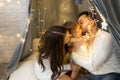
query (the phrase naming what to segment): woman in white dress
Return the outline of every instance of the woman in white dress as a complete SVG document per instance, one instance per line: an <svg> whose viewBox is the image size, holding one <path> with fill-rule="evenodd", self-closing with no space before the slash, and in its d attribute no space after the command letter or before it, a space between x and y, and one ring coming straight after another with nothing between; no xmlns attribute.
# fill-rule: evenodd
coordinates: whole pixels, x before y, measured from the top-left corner
<svg viewBox="0 0 120 80"><path fill-rule="evenodd" d="M37 53L36 51L37 57L33 58L33 56L23 63L17 70L12 73L9 80L57 80L60 76L64 70L70 70L70 64L66 65L63 65L63 59L65 52L64 47L65 49L65 43L66 45L69 41L71 36L68 31L67 28L66 28L62 26L54 26L50 28L49 28L45 33L42 38L40 44L41 42L40 48L39 46L39 50Z"/></svg>
<svg viewBox="0 0 120 80"><path fill-rule="evenodd" d="M61 74L64 69L63 68L63 63L62 65L63 60L64 52L65 54L64 45L67 44L69 41L71 36L65 27L59 26L55 26L53 27L52 27L48 29L43 37L43 40L40 42L42 43L39 49L40 54L38 60L37 62L36 60L35 67L35 73L38 79L41 80L56 80ZM68 67L70 67L69 64Z"/></svg>

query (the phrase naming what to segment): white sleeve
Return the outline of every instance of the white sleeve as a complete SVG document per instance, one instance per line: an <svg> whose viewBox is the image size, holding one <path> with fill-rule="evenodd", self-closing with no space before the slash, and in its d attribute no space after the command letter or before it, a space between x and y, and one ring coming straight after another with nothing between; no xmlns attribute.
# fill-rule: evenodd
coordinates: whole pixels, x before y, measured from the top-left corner
<svg viewBox="0 0 120 80"><path fill-rule="evenodd" d="M104 32L100 34L98 38L97 36L97 40L96 38L92 46L89 54L91 55L89 57L85 57L84 55L84 57L79 55L78 53L74 52L73 51L72 57L73 59L76 63L90 71L92 71L96 69L97 68L107 60L105 59L109 59L108 58L112 53L113 48L112 41L110 34L109 34L105 32Z"/></svg>
<svg viewBox="0 0 120 80"><path fill-rule="evenodd" d="M111 56L113 48L112 39L111 35L109 33L103 32L102 36L101 34L100 37L99 36L98 40L95 44L94 42L94 45L93 49L92 49L90 54L92 54L91 57L93 60L92 61L92 65L93 69L95 69L101 65L105 63L105 62L109 57L110 56Z"/></svg>

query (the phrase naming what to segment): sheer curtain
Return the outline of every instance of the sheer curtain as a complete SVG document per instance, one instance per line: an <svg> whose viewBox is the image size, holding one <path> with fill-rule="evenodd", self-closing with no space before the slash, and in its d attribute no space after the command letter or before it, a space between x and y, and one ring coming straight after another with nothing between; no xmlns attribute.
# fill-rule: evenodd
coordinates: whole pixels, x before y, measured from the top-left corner
<svg viewBox="0 0 120 80"><path fill-rule="evenodd" d="M120 0L93 0L94 3L105 18L107 23L108 23L108 30L111 34L113 38L113 42L115 47L116 47L116 52L118 57L120 58Z"/></svg>
<svg viewBox="0 0 120 80"><path fill-rule="evenodd" d="M8 65L7 69L6 70L6 79L8 79L9 75L17 68L20 61L21 60L25 58L26 57L31 54L30 48L31 49L33 37L34 38L38 36L38 32L36 27L34 27L38 24L32 24L35 23L36 20L35 20L31 22L30 19L30 9L31 5L30 7L31 1L32 0L27 0L26 5L27 9L27 13L28 13L26 17L27 23L25 27L24 26L21 32L21 36L17 46L14 53L12 58Z"/></svg>

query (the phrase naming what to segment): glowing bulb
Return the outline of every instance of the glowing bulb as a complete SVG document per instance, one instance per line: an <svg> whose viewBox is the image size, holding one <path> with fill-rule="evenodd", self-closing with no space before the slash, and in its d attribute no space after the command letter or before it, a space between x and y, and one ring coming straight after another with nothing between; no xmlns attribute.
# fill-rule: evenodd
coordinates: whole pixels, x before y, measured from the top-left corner
<svg viewBox="0 0 120 80"><path fill-rule="evenodd" d="M46 10L48 8L45 7L44 9Z"/></svg>
<svg viewBox="0 0 120 80"><path fill-rule="evenodd" d="M0 37L1 38L2 38L1 34Z"/></svg>
<svg viewBox="0 0 120 80"><path fill-rule="evenodd" d="M0 7L3 7L4 5L5 4L1 2L0 5Z"/></svg>
<svg viewBox="0 0 120 80"><path fill-rule="evenodd" d="M87 36L88 39L91 37Z"/></svg>
<svg viewBox="0 0 120 80"><path fill-rule="evenodd" d="M18 0L17 3L18 4L20 4L20 1Z"/></svg>
<svg viewBox="0 0 120 80"><path fill-rule="evenodd" d="M29 17L27 21L28 21L29 24L30 22L30 18Z"/></svg>
<svg viewBox="0 0 120 80"><path fill-rule="evenodd" d="M20 34L18 32L17 37L20 37Z"/></svg>
<svg viewBox="0 0 120 80"><path fill-rule="evenodd" d="M26 32L28 32L28 29L26 29Z"/></svg>
<svg viewBox="0 0 120 80"><path fill-rule="evenodd" d="M65 18L64 21L65 22L66 22Z"/></svg>
<svg viewBox="0 0 120 80"><path fill-rule="evenodd" d="M41 22L44 22L44 20L41 20Z"/></svg>
<svg viewBox="0 0 120 80"><path fill-rule="evenodd" d="M6 1L10 3L11 1L12 0L8 0Z"/></svg>
<svg viewBox="0 0 120 80"><path fill-rule="evenodd" d="M66 8L63 9L66 10Z"/></svg>
<svg viewBox="0 0 120 80"><path fill-rule="evenodd" d="M20 40L24 43L25 41L24 37L23 39Z"/></svg>

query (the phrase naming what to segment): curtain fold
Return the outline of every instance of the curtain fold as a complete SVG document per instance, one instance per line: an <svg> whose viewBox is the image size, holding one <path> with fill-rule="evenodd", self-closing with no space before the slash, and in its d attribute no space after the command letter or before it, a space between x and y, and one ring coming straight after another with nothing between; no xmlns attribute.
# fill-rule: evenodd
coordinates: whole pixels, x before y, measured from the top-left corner
<svg viewBox="0 0 120 80"><path fill-rule="evenodd" d="M26 7L27 12L28 14L26 16L26 22L27 22L26 26L22 28L20 40L19 41L16 48L12 58L8 65L7 69L6 70L6 80L8 80L9 77L12 72L17 69L18 66L20 61L29 55L30 55L31 51L30 51L32 44L33 37L34 39L38 34L37 29L36 31L37 27L36 29L34 24L33 26L33 22L30 22L30 15L29 17L30 13L30 8L31 0L27 0Z"/></svg>
<svg viewBox="0 0 120 80"><path fill-rule="evenodd" d="M111 34L113 38L113 42L115 47L116 47L116 52L118 57L120 57L120 15L119 17L120 11L120 0L93 0L94 3L105 18L107 23L108 23L108 30Z"/></svg>

